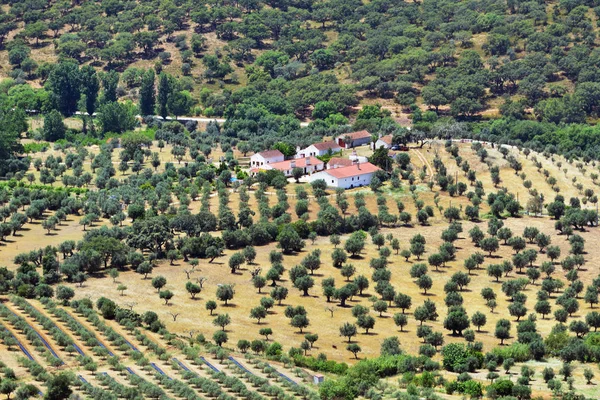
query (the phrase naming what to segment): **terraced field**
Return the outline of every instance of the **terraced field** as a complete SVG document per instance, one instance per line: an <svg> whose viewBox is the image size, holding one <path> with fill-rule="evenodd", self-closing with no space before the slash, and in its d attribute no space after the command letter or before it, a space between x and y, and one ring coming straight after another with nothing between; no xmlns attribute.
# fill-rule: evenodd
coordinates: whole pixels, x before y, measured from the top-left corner
<svg viewBox="0 0 600 400"><path fill-rule="evenodd" d="M129 329L105 319L81 304L75 309L57 304L50 300L42 302L13 297L3 300L0 309L3 363L16 372L20 383L36 385L41 395L46 391L45 384L50 375L64 370L74 374L73 392L85 398L111 399L122 398L174 398L197 399L209 398L232 399L268 399L317 398L314 389L308 386L306 373L299 370L293 371L286 366L269 364L250 354L242 358L219 352L210 344L184 340L171 335L148 335L139 328Z"/></svg>

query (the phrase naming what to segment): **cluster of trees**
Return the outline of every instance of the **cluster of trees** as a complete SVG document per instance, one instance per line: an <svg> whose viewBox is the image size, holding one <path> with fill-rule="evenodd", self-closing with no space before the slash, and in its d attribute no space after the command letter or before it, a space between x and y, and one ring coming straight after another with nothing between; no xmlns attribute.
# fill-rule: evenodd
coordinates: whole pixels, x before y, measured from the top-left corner
<svg viewBox="0 0 600 400"><path fill-rule="evenodd" d="M223 132L228 140L242 141L244 147L259 151L281 142L292 147L316 141L324 135L350 131L347 118L363 93L368 97L393 98L411 111L415 129L408 133L397 126L384 109L366 105L357 114L352 129L369 129L372 133L395 134L397 141L420 140L443 133L512 143L574 156L596 158L598 146L595 128L581 124L596 115L599 89L594 68L597 53L594 24L596 10L586 3L562 4L551 11L544 5L523 6L482 4L474 9L461 4L378 4L346 3L336 0L320 3L312 1L299 2L205 5L188 1L140 4L84 3L68 7L36 1L10 5L0 24L0 37L8 54L13 80L2 84L0 96L7 107L45 112L44 137L53 141L69 135L56 112L71 116L76 111L94 114L102 132L124 132L135 126L135 113L180 116L191 112L198 101L205 115L227 117ZM468 119L488 107L494 97L505 96L498 120L449 129L436 115L447 112L456 118ZM191 94L198 80L236 80L231 63L246 67L246 86L235 91L228 87L216 90L204 88L195 96ZM161 47L166 42L175 44L182 62L179 79L164 73L161 68L174 57ZM60 59L56 64L36 61L31 49L52 44ZM0 146L5 153L19 151L13 136L26 128L2 124L9 142ZM205 33L213 32L226 43L223 53L207 51ZM158 60L153 68L146 70L126 65L140 58ZM485 57L471 49L473 35L483 35ZM354 84L344 84L337 78L340 68L346 68ZM201 56L204 76L188 76ZM314 120L310 127L301 129L297 118L310 115ZM38 78L45 88L35 89L21 83ZM419 98L434 111L423 112L414 105ZM84 129L96 129L92 118L84 116ZM533 109L538 122L526 119L525 109ZM108 72L96 72L93 66L105 66ZM192 35L174 34L181 30L193 30ZM328 40L328 32L335 32L336 40ZM7 170L18 167L11 162ZM129 104L118 99L135 100Z"/></svg>
<svg viewBox="0 0 600 400"><path fill-rule="evenodd" d="M29 168L29 163L25 160L20 160L15 156L22 150L22 146L20 142L21 133L27 130L27 119L24 109L13 110L9 105L3 105L0 109L0 175L4 176L8 173L12 173Z"/></svg>
<svg viewBox="0 0 600 400"><path fill-rule="evenodd" d="M91 60L112 69L125 66L139 58L155 58L157 71L174 56L160 48L163 42L174 43L182 60L181 75L189 75L196 57L202 55L206 80L222 79L233 71L229 62L248 67L250 88L266 88L270 82L278 80L311 82L313 76L330 82L335 88L331 96L314 101L310 92L297 91L284 101L296 111L311 102L327 101L332 103L315 108L316 115L323 116L322 109L329 109L327 117L342 111L357 90L365 91L367 95L394 99L402 106L412 106L420 95L425 104L437 109L445 105L456 116L470 116L484 109L490 96L521 95L524 100L506 102L502 109L503 114L522 117L525 106L535 106L538 117L551 121L578 121L596 110L597 77L594 70L596 55L594 16L586 2L554 7L552 19L544 4L526 6L482 4L475 9L461 4L368 4L330 0L324 3L309 1L272 4L256 1L251 4L207 5L190 2L145 4L129 2L122 5L87 3L70 7L33 2L26 8L14 3L3 19L0 34L3 41L22 22L25 26L6 46L14 77L28 79L47 76L48 65L34 61L31 50L53 39L55 50L62 59L71 59L80 63ZM224 54L206 52L205 32L213 32L226 43ZM341 64L349 64L354 85L339 85L331 72ZM471 49L475 34L484 36L485 59ZM577 85L573 94L568 94L564 85L556 84L560 75ZM221 94L216 94L207 107L220 108ZM191 40L174 32L185 29L194 30ZM283 88L269 88L264 97L269 97ZM337 33L334 42L326 38L329 31ZM272 42L271 48L265 51L265 41ZM136 82L132 71L130 82Z"/></svg>

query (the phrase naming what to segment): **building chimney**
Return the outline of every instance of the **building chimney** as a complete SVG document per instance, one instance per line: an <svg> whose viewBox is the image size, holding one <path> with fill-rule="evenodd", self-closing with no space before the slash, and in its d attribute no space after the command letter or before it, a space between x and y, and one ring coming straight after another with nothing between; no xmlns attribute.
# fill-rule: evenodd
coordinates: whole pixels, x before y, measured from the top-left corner
<svg viewBox="0 0 600 400"><path fill-rule="evenodd" d="M290 168L292 169L296 167L296 165L295 160L291 160L290 163Z"/></svg>
<svg viewBox="0 0 600 400"><path fill-rule="evenodd" d="M306 160L305 164L306 166L310 166L311 164L311 157L307 157Z"/></svg>
<svg viewBox="0 0 600 400"><path fill-rule="evenodd" d="M357 169L360 170L361 169L360 166L360 161L357 160L356 165L357 165Z"/></svg>

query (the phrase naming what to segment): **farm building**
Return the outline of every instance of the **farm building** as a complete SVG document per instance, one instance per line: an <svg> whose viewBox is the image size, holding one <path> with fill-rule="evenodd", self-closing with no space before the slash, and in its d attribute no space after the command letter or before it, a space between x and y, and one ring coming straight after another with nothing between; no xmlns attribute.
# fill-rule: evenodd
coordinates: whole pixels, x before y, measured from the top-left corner
<svg viewBox="0 0 600 400"><path fill-rule="evenodd" d="M329 141L325 142L317 143L312 144L304 149L297 151L296 158L310 157L314 157L323 156L329 154L329 152L334 153L341 151L342 147L338 145L335 141Z"/></svg>
<svg viewBox="0 0 600 400"><path fill-rule="evenodd" d="M324 162L314 157L305 157L307 158L302 158L278 162L269 164L259 167L252 168L250 173L255 174L262 170L276 169L282 171L286 177L292 177L294 168L299 168L303 169L305 175L314 173L323 170L325 166Z"/></svg>
<svg viewBox="0 0 600 400"><path fill-rule="evenodd" d="M343 134L337 137L336 141L340 147L346 148L346 149L363 145L371 143L371 134L365 130L355 132Z"/></svg>
<svg viewBox="0 0 600 400"><path fill-rule="evenodd" d="M363 156L358 156L355 150L347 158L337 157L332 157L327 164L327 168L330 169L342 167L350 166L356 163L364 163L368 162L368 158Z"/></svg>
<svg viewBox="0 0 600 400"><path fill-rule="evenodd" d="M336 157L332 157L329 161L327 165L328 170L329 169L338 168L352 166L354 163L354 161L348 158Z"/></svg>
<svg viewBox="0 0 600 400"><path fill-rule="evenodd" d="M284 155L278 150L269 150L258 153L251 156L251 160L250 167L260 167L265 165L284 161Z"/></svg>
<svg viewBox="0 0 600 400"><path fill-rule="evenodd" d="M374 146L374 150L377 149L381 148L381 147L389 149L392 147L392 135L384 135L386 136L382 136L375 142Z"/></svg>
<svg viewBox="0 0 600 400"><path fill-rule="evenodd" d="M329 187L342 188L347 189L369 185L374 174L380 168L368 162L366 163L355 163L351 165L335 168L331 168L311 175L309 181L312 182L319 179L323 179Z"/></svg>

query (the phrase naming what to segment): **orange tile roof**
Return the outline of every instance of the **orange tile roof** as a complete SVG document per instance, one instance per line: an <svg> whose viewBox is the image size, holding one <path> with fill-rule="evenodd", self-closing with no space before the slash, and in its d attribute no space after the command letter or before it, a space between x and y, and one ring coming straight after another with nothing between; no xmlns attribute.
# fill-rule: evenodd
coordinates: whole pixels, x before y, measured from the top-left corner
<svg viewBox="0 0 600 400"><path fill-rule="evenodd" d="M310 159L310 165L324 165L323 161L311 156L312 157L307 157L284 161L280 162L275 162L268 165L274 169L283 170L287 170L291 169L291 163L295 161L295 167L303 168L308 165L306 161Z"/></svg>
<svg viewBox="0 0 600 400"><path fill-rule="evenodd" d="M369 173L373 173L379 170L380 168L368 162L366 163L358 163L350 166L338 168L329 169L324 172L338 179L351 177Z"/></svg>
<svg viewBox="0 0 600 400"><path fill-rule="evenodd" d="M312 145L319 150L326 150L338 148L342 149L341 148L335 141L329 141L325 142L315 143Z"/></svg>
<svg viewBox="0 0 600 400"><path fill-rule="evenodd" d="M268 158L280 156L283 157L283 155L280 151L275 149L276 150L269 150L263 151L259 153L258 154L265 158Z"/></svg>
<svg viewBox="0 0 600 400"><path fill-rule="evenodd" d="M332 157L328 163L329 167L336 165L344 167L346 166L350 166L354 164L354 161L351 160L346 158L336 157Z"/></svg>
<svg viewBox="0 0 600 400"><path fill-rule="evenodd" d="M343 138L342 139L347 136L354 140L357 139L365 138L369 138L372 136L371 135L368 131L364 130L361 131L353 132L345 134L340 135L339 137Z"/></svg>
<svg viewBox="0 0 600 400"><path fill-rule="evenodd" d="M389 145L392 145L392 139L393 139L392 135L385 135L378 139Z"/></svg>

